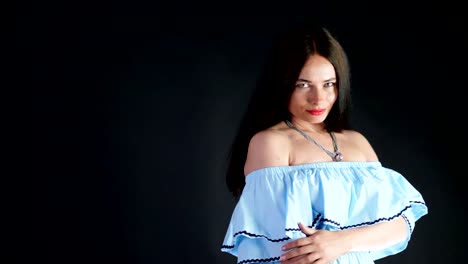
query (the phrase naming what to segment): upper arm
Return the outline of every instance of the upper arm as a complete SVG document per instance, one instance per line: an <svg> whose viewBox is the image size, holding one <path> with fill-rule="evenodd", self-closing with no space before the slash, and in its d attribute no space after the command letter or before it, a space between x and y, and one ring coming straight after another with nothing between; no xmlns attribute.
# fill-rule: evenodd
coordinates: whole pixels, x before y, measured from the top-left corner
<svg viewBox="0 0 468 264"><path fill-rule="evenodd" d="M275 166L285 166L289 165L289 144L286 136L278 132L270 130L265 130L256 134L251 138L248 149L246 161L244 168L244 173L246 176L251 172L258 169Z"/></svg>
<svg viewBox="0 0 468 264"><path fill-rule="evenodd" d="M360 133L356 131L352 131L353 140L357 145L357 146L364 155L367 161L378 161L378 157L375 151L370 143L365 136Z"/></svg>

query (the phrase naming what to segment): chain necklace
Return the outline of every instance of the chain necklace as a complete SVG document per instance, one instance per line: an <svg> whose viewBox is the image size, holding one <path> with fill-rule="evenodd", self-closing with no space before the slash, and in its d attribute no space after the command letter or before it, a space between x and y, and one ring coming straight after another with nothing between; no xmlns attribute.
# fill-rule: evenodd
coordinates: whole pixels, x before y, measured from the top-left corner
<svg viewBox="0 0 468 264"><path fill-rule="evenodd" d="M342 153L338 151L338 147L335 136L333 132L329 132L333 142L334 152L332 152L328 150L303 131L298 128L292 124L289 120L285 120L285 122L290 128L294 129L304 136L305 138L316 145L325 152L331 157L333 161L342 161L343 157Z"/></svg>

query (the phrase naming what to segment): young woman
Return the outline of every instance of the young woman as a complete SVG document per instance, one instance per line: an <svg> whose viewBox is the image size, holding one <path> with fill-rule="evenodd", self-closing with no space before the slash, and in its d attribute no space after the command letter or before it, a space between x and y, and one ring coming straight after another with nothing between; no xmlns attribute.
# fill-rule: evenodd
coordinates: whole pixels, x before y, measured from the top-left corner
<svg viewBox="0 0 468 264"><path fill-rule="evenodd" d="M237 135L232 145L226 178L229 189L238 200L235 208L221 250L236 256L239 263L281 263L285 264L318 263L374 263L374 260L400 252L406 248L417 220L428 212L421 194L399 173L382 165L368 140L360 133L348 127L348 113L351 100L350 91L349 65L346 54L339 42L325 29L319 26L309 25L290 32L279 42L252 98Z"/></svg>

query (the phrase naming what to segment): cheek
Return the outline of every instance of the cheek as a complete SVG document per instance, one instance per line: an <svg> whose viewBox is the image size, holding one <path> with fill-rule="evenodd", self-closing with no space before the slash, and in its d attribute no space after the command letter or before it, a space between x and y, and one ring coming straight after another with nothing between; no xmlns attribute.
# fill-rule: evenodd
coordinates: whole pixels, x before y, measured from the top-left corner
<svg viewBox="0 0 468 264"><path fill-rule="evenodd" d="M291 98L289 104L289 109L290 111L298 108L301 104L302 98L297 93L293 93L291 96Z"/></svg>
<svg viewBox="0 0 468 264"><path fill-rule="evenodd" d="M331 94L328 94L327 98L329 102L334 103L336 101L337 97L337 95L338 95L336 90L332 92L329 93Z"/></svg>

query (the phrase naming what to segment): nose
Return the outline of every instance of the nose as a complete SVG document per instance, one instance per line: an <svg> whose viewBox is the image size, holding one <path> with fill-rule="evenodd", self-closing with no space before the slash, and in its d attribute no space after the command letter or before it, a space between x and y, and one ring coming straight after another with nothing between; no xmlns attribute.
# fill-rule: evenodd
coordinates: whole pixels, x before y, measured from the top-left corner
<svg viewBox="0 0 468 264"><path fill-rule="evenodd" d="M316 104L324 100L326 95L325 93L326 92L321 89L313 88L314 89L310 89L308 95L308 102L314 104Z"/></svg>

